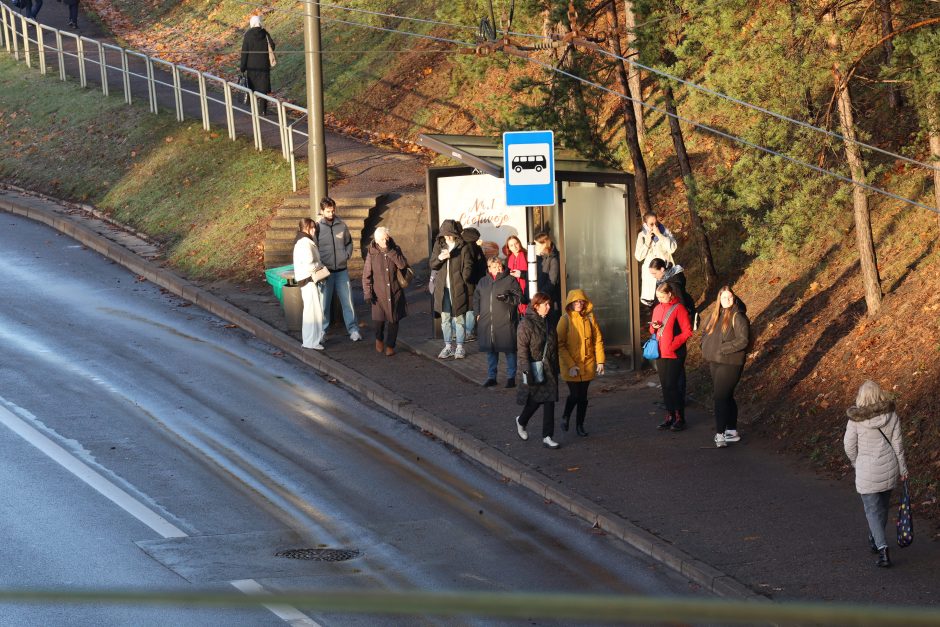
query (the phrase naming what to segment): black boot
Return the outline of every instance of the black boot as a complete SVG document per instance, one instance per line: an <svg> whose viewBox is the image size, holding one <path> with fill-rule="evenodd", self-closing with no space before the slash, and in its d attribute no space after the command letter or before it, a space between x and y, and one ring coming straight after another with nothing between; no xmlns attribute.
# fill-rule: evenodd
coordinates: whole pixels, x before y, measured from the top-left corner
<svg viewBox="0 0 940 627"><path fill-rule="evenodd" d="M875 564L877 566L886 568L891 566L889 555L889 551L887 547L885 547L879 550L879 556Z"/></svg>
<svg viewBox="0 0 940 627"><path fill-rule="evenodd" d="M566 433L569 429L570 419L570 415L563 415L561 425L562 430Z"/></svg>
<svg viewBox="0 0 940 627"><path fill-rule="evenodd" d="M672 425L671 424L670 430L674 432L678 432L684 430L686 426L686 423L684 417L684 410L677 410L675 413L676 419Z"/></svg>
<svg viewBox="0 0 940 627"><path fill-rule="evenodd" d="M670 429L675 422L676 418L674 412L667 412L666 416L664 421L656 427L660 430L666 430Z"/></svg>
<svg viewBox="0 0 940 627"><path fill-rule="evenodd" d="M589 434L585 431L584 427L583 422L577 422L576 425L576 432L578 436L585 437Z"/></svg>
<svg viewBox="0 0 940 627"><path fill-rule="evenodd" d="M872 534L870 531L868 538L870 548L873 554L874 553L879 553L879 551Z"/></svg>

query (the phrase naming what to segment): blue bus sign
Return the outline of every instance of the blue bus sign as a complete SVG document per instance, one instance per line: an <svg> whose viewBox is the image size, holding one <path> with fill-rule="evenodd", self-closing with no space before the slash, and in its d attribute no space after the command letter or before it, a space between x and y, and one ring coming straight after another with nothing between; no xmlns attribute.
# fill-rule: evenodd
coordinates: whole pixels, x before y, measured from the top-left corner
<svg viewBox="0 0 940 627"><path fill-rule="evenodd" d="M517 132L505 132L503 136L504 176L507 206L548 206L556 204L556 196L553 131L519 131Z"/></svg>

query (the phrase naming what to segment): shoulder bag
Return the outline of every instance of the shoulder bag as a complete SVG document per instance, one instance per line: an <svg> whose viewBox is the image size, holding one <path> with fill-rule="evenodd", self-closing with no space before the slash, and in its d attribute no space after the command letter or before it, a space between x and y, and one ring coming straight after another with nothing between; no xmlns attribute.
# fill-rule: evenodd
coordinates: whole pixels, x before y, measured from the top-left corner
<svg viewBox="0 0 940 627"><path fill-rule="evenodd" d="M271 44L270 36L266 36L269 62L271 69L275 67L277 62L274 50Z"/></svg>
<svg viewBox="0 0 940 627"><path fill-rule="evenodd" d="M408 287L414 278L415 274L413 270L409 265L403 270L396 268L395 271L396 279L401 288L404 289Z"/></svg>
<svg viewBox="0 0 940 627"><path fill-rule="evenodd" d="M547 347L548 337L548 331L546 328L546 338L544 346L543 344L542 357L539 361L530 361L529 366L529 372L531 377L531 381L526 380L525 382L530 385L533 384L541 384L545 383L545 352Z"/></svg>
<svg viewBox="0 0 940 627"><path fill-rule="evenodd" d="M669 309L665 317L664 317L662 326L659 331L651 335L651 337L643 344L643 357L650 361L660 358L658 338L662 331L665 327L671 315L678 305L678 303Z"/></svg>
<svg viewBox="0 0 940 627"><path fill-rule="evenodd" d="M898 511L896 527L897 531L897 543L900 548L905 548L911 545L913 541L913 522L909 491L908 481L906 480L901 483L903 491L901 497ZM890 441L879 427L879 431L889 446L894 451Z"/></svg>

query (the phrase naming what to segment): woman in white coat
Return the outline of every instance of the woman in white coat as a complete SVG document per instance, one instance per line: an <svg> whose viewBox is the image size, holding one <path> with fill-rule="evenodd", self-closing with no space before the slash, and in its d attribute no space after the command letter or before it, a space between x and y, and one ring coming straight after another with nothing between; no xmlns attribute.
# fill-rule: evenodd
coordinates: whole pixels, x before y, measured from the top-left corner
<svg viewBox="0 0 940 627"><path fill-rule="evenodd" d="M885 531L887 524L891 493L899 478L905 482L908 472L905 461L900 426L894 403L878 384L867 379L859 388L855 405L847 410L848 421L844 438L844 448L855 470L857 491L861 496L869 528L869 543L872 551L879 554L875 566L890 567L890 562Z"/></svg>
<svg viewBox="0 0 940 627"><path fill-rule="evenodd" d="M653 259L659 258L673 265L673 254L677 248L677 241L673 235L658 219L655 213L649 212L643 218L644 223L641 231L638 235L634 251L635 259L643 264L641 272L641 289L640 300L647 307L651 307L655 304L656 278L651 274L649 266Z"/></svg>
<svg viewBox="0 0 940 627"><path fill-rule="evenodd" d="M302 347L323 351L322 339L323 335L323 316L320 297L321 286L314 277L315 272L322 267L317 245L316 222L310 218L302 218L299 223L297 237L293 250L293 259L295 280L300 287L303 304L302 327Z"/></svg>

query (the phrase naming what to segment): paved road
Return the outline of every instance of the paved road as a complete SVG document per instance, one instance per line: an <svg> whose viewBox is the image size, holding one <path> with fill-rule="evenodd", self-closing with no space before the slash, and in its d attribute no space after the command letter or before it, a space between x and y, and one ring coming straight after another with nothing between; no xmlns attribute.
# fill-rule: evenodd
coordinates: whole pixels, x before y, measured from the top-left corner
<svg viewBox="0 0 940 627"><path fill-rule="evenodd" d="M9 556L0 567L4 579L22 586L227 587L234 581L253 580L267 588L453 589L688 594L692 588L682 579L519 488L464 460L405 424L375 410L239 330L145 282L56 232L21 218L0 216L0 289L5 296L0 307L0 423L0 454L5 480L1 495ZM71 623L166 623L166 610L38 609L24 606L12 609L19 624L49 624L68 614ZM40 439L56 444L126 496L108 499L35 448ZM339 564L272 558L276 550L311 546L358 550L359 557ZM278 624L277 616L259 611L232 613L225 624ZM169 614L174 624L203 624L211 612ZM313 617L327 624L357 624L354 618ZM30 440L13 429L36 429Z"/></svg>

